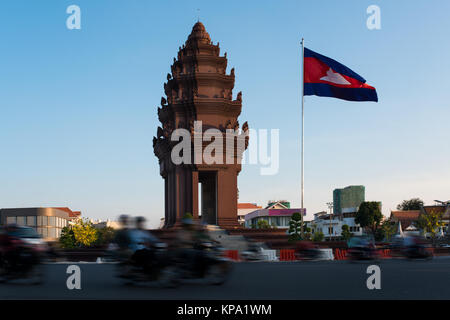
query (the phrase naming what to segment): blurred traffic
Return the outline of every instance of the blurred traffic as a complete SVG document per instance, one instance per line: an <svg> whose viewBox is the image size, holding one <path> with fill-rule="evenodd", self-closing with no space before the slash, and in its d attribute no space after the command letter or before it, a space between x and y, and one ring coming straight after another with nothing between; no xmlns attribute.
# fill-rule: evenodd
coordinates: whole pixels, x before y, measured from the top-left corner
<svg viewBox="0 0 450 320"><path fill-rule="evenodd" d="M243 250L232 250L225 246L225 236L212 236L209 227L186 215L178 226L171 231L171 238L159 239L162 234L145 228L146 218L123 215L119 218L120 227L103 247L95 249L84 249L85 253L97 254L97 262L107 262L116 264L115 276L124 284L153 283L163 287L174 287L189 283L220 285L226 282L233 269L233 262L240 261L254 262L269 261L321 261L328 260L373 261L377 262L384 258L406 259L410 260L417 259L427 260L433 258L433 248L428 240L417 235L411 236L395 237L389 243L376 243L372 236L353 236L346 242L315 242L308 240L301 240L291 243L289 248L274 250L267 244L244 238L245 246ZM69 250L57 248L44 242L41 237L33 228L11 224L0 228L0 282L7 282L19 279L24 279L36 284L44 281L42 263L75 262L83 261L83 256L71 260L68 255L83 251L82 247Z"/></svg>
<svg viewBox="0 0 450 320"><path fill-rule="evenodd" d="M8 225L0 228L0 282L5 282L16 279L28 279L31 283L40 284L43 280L43 274L41 264L45 256L49 253L49 249L45 242L43 242L39 234L32 228L24 226Z"/></svg>
<svg viewBox="0 0 450 320"><path fill-rule="evenodd" d="M219 285L225 282L231 270L231 261L223 256L223 250L219 243L210 238L204 226L195 222L189 217L184 218L180 227L176 232L176 239L169 250L167 244L160 240L149 231L144 230L145 219L139 216L133 221L130 217L123 215L120 219L122 228L108 248L109 256L118 261L117 268L117 276L123 279L124 283L131 284L139 282L156 282L162 286L174 287L182 283L199 283Z"/></svg>

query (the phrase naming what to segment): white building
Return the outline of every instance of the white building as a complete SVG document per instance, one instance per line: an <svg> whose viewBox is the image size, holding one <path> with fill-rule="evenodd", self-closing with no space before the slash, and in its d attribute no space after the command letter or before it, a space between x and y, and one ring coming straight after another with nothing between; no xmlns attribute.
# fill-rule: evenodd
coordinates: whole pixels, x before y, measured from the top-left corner
<svg viewBox="0 0 450 320"><path fill-rule="evenodd" d="M106 221L100 220L95 220L91 219L90 222L92 223L93 227L98 229L103 228L109 227L115 229L120 229L122 228L121 223L117 221L113 221L108 219Z"/></svg>
<svg viewBox="0 0 450 320"><path fill-rule="evenodd" d="M245 223L245 217L247 214L257 210L262 209L262 206L259 206L255 203L238 203L237 207L238 211L237 213L238 217L238 221L240 225L244 225Z"/></svg>
<svg viewBox="0 0 450 320"><path fill-rule="evenodd" d="M354 209L350 210L343 209L343 214L329 214L326 212L321 212L314 214L314 220L309 223L312 233L318 232L322 232L326 239L332 238L337 239L341 237L343 225L348 225L351 233L356 236L361 236L363 232L362 228L357 224L355 222L355 214Z"/></svg>
<svg viewBox="0 0 450 320"><path fill-rule="evenodd" d="M299 208L290 208L289 202L285 201L269 201L267 208L255 210L245 215L245 227L248 228L257 227L259 220L265 220L269 225L279 229L288 229L290 220L292 215L297 212L299 213L303 212L303 216L306 216L306 211Z"/></svg>

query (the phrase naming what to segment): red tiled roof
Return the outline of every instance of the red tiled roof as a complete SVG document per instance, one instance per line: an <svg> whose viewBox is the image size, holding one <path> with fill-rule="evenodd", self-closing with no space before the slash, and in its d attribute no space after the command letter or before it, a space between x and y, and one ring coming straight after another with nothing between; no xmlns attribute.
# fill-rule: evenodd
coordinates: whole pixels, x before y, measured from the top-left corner
<svg viewBox="0 0 450 320"><path fill-rule="evenodd" d="M72 210L67 207L55 207L52 209L57 209L62 211L66 211L64 212L71 214L72 212Z"/></svg>
<svg viewBox="0 0 450 320"><path fill-rule="evenodd" d="M81 211L74 211L68 215L70 216L68 217L77 217L81 215Z"/></svg>
<svg viewBox="0 0 450 320"><path fill-rule="evenodd" d="M445 213L447 208L446 206L425 206L423 207L426 213L431 213L429 212L435 211L433 212Z"/></svg>
<svg viewBox="0 0 450 320"><path fill-rule="evenodd" d="M405 229L411 225L412 223L417 221L422 211L418 210L409 210L407 211L391 211L391 215L390 218L396 222L400 221L402 228Z"/></svg>
<svg viewBox="0 0 450 320"><path fill-rule="evenodd" d="M400 220L417 220L421 212L420 210L409 210L407 211L391 211L391 219Z"/></svg>
<svg viewBox="0 0 450 320"><path fill-rule="evenodd" d="M81 215L81 212L79 211L72 211L70 208L66 207L54 207L54 209L57 209L65 212L69 214L69 217L77 217Z"/></svg>
<svg viewBox="0 0 450 320"><path fill-rule="evenodd" d="M257 204L252 203L238 203L237 208L240 209L259 209L263 208L260 206L255 205Z"/></svg>

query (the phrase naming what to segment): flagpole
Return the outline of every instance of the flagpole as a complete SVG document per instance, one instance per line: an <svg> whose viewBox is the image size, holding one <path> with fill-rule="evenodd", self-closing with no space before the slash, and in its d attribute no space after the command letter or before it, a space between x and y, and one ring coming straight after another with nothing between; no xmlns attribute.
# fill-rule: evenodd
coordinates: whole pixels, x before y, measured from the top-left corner
<svg viewBox="0 0 450 320"><path fill-rule="evenodd" d="M301 216L302 220L301 229L301 234L303 239L303 221L304 199L304 39L303 37L301 42L302 50L302 80L301 84L302 88L301 87L302 94L301 98L302 110L302 123L301 144L301 211L302 209Z"/></svg>

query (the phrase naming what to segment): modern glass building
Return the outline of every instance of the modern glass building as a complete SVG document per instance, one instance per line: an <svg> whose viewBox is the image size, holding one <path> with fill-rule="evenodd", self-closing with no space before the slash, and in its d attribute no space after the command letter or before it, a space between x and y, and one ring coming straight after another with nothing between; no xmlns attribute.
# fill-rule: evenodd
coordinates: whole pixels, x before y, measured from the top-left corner
<svg viewBox="0 0 450 320"><path fill-rule="evenodd" d="M365 187L361 185L359 186L350 186L340 189L335 189L333 192L333 208L334 214L341 214L349 212L356 212L361 204L365 201Z"/></svg>
<svg viewBox="0 0 450 320"><path fill-rule="evenodd" d="M56 241L60 237L62 228L68 225L69 221L79 216L80 212L74 212L67 208L15 208L11 209L0 209L0 225L14 224L32 227L47 241Z"/></svg>

